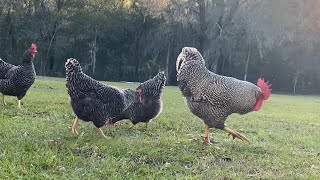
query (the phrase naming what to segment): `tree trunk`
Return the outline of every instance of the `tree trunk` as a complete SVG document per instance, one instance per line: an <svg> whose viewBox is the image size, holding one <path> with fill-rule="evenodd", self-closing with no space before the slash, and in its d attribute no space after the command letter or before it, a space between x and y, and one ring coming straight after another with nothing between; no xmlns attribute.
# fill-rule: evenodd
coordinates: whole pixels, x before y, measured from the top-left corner
<svg viewBox="0 0 320 180"><path fill-rule="evenodd" d="M52 49L52 44L54 44L55 38L55 36L59 28L57 24L59 23L56 21L54 26L53 29L53 34L51 38L47 52L46 57L43 64L41 61L42 68L41 66L41 75L47 75L46 72L46 68L50 53L51 47Z"/></svg>
<svg viewBox="0 0 320 180"><path fill-rule="evenodd" d="M293 95L297 94L296 93L296 88L298 80L300 75L301 67L302 60L303 56L301 51L300 53L300 57L301 56L299 60L298 58L297 66L294 78L293 91ZM303 16L303 1L300 1L300 9L298 18L300 21L301 22L302 22L304 17Z"/></svg>
<svg viewBox="0 0 320 180"><path fill-rule="evenodd" d="M139 55L138 42L135 42L135 47L134 58L133 62L135 63L135 67L134 78L136 81L139 81L139 70L140 62Z"/></svg>
<svg viewBox="0 0 320 180"><path fill-rule="evenodd" d="M199 22L200 26L199 39L198 37L199 41L199 47L198 49L201 54L203 54L204 50L205 43L206 37L206 21L205 12L206 14L205 9L205 1L203 0L199 0L197 1L199 5Z"/></svg>
<svg viewBox="0 0 320 180"><path fill-rule="evenodd" d="M95 77L96 67L96 54L98 50L97 43L97 27L95 27L95 30L94 39L92 43L90 49L91 47L90 52L91 59L92 71L92 76Z"/></svg>
<svg viewBox="0 0 320 180"><path fill-rule="evenodd" d="M220 75L222 75L224 66L224 60L225 62L224 57L224 56L220 51L220 54L218 58L217 65L216 73Z"/></svg>
<svg viewBox="0 0 320 180"><path fill-rule="evenodd" d="M136 81L139 81L139 74L140 60L141 56L140 58L141 53L140 53L141 51L139 45L140 47L140 41L142 37L142 32L138 32L135 37L135 46L134 51L133 62L135 63L135 67L134 78Z"/></svg>
<svg viewBox="0 0 320 180"><path fill-rule="evenodd" d="M300 59L297 65L297 67L294 78L293 91L293 95L297 94L296 93L296 88L297 84L300 74L301 65L301 61Z"/></svg>
<svg viewBox="0 0 320 180"><path fill-rule="evenodd" d="M247 80L248 67L250 59L251 48L252 42L252 38L249 43L249 46L247 58L245 68L244 77L244 81L248 81Z"/></svg>
<svg viewBox="0 0 320 180"><path fill-rule="evenodd" d="M117 61L117 65L118 73L119 73L118 80L121 81L123 76L123 61L121 60L122 61ZM124 58L125 56L123 51L121 56L123 60L124 59L126 58Z"/></svg>
<svg viewBox="0 0 320 180"><path fill-rule="evenodd" d="M294 96L296 93L296 88L298 77L298 75L295 75L294 80L293 93Z"/></svg>
<svg viewBox="0 0 320 180"><path fill-rule="evenodd" d="M171 41L169 40L167 52L166 61L165 74L168 79L169 76L169 69L170 59L171 45Z"/></svg>

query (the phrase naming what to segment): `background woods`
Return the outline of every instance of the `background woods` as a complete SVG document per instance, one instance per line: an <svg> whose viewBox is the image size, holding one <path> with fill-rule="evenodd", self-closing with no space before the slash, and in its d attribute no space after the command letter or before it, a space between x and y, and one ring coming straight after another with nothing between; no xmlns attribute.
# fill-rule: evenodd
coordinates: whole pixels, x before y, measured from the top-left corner
<svg viewBox="0 0 320 180"><path fill-rule="evenodd" d="M261 75L272 82L274 91L309 94L310 93L319 93L320 85L320 20L320 2L316 0L272 0L268 1L256 0L87 0L0 0L0 57L8 62L17 64L22 54L32 41L38 44L38 55L35 61L37 75L65 77L64 63L67 58L74 57L80 61L85 72L99 80L123 81L142 81L155 75L159 69L165 70L170 84L176 84L175 60L183 46L193 46L199 49L206 59L208 68L214 72L254 82Z"/></svg>

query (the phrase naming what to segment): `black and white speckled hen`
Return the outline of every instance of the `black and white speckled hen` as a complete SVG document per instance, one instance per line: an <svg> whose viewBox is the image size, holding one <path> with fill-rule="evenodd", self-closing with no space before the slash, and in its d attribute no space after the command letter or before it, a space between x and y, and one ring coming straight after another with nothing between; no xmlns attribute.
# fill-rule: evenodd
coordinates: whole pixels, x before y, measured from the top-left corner
<svg viewBox="0 0 320 180"><path fill-rule="evenodd" d="M114 117L119 114L133 102L135 97L135 92L132 90L124 90L116 88L111 86L105 85L95 80L87 75L83 72L79 63L76 59L70 58L65 62L67 84L66 84L71 101L71 105L73 110L76 115L75 119L72 126L72 133L76 135L78 134L76 128L79 119L84 121L91 122L96 126L99 134L103 137L106 137L100 127L105 125L108 120Z"/></svg>
<svg viewBox="0 0 320 180"><path fill-rule="evenodd" d="M0 91L2 94L2 98L4 106L5 104L4 95L15 96L18 98L18 107L21 108L21 100L26 94L28 90L34 82L36 77L36 75L34 66L33 61L37 52L37 48L35 44L33 42L31 46L29 49L27 49L22 58L22 61L20 65L16 66L8 63L0 59Z"/></svg>
<svg viewBox="0 0 320 180"><path fill-rule="evenodd" d="M211 72L206 68L204 59L200 53L196 48L184 47L181 52L176 61L177 79L179 88L186 99L188 107L191 112L203 120L205 124L205 134L204 136L205 144L209 144L209 128L217 128L225 131L237 138L249 141L246 137L237 132L226 127L225 121L230 114L234 113L245 114L250 112L259 110L262 106L264 101L268 99L270 95L271 87L268 83L265 83L263 79L259 79L257 85L230 77L222 76Z"/></svg>
<svg viewBox="0 0 320 180"><path fill-rule="evenodd" d="M157 75L141 84L136 90L137 95L136 96L136 101L133 103L120 114L111 120L112 122L111 124L115 123L118 121L125 119L130 119L133 125L129 128L131 128L136 124L140 122L146 122L146 128L148 123L151 119L155 118L161 113L162 109L162 98L161 100L163 90L165 85L166 79L164 72L159 72Z"/></svg>

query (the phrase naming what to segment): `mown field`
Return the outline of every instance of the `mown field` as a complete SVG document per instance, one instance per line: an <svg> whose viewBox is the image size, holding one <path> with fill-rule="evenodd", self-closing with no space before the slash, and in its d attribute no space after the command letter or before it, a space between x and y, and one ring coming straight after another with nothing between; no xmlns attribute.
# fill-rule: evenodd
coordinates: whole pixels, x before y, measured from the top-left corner
<svg viewBox="0 0 320 180"><path fill-rule="evenodd" d="M38 77L35 83L23 100L22 110L17 109L15 97L6 97L7 106L0 105L0 179L16 179L20 178L33 179L249 179L318 179L320 175L320 97L314 96L299 96L273 95L260 111L241 116L236 114L229 117L227 123L229 127L245 135L250 139L252 143L242 142L238 139L234 140L223 131L212 129L211 139L215 143L209 147L202 145L203 122L189 112L177 87L166 87L164 93L164 108L162 113L158 118L153 120L146 130L144 122L137 125L131 130L127 130L131 123L127 120L119 122L117 127L104 127L103 129L108 138L104 139L98 138L94 125L81 121L78 126L79 136L75 137L70 130L74 115L69 104L65 84L65 79ZM135 84L114 83L104 82L123 88L136 88Z"/></svg>

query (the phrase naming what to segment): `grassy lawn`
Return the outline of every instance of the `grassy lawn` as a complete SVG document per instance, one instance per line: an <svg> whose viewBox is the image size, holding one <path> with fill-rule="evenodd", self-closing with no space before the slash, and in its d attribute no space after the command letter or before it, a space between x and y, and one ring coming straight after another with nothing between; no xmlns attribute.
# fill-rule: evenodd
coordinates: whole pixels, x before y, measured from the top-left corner
<svg viewBox="0 0 320 180"><path fill-rule="evenodd" d="M17 110L16 97L6 97L7 106L0 105L0 179L15 179L19 178L42 179L198 179L248 179L317 179L320 175L320 97L314 96L300 96L272 95L260 111L241 116L235 114L229 117L227 121L228 127L246 135L251 140L251 144L233 139L222 130L211 129L211 140L215 143L208 148L202 144L203 122L190 113L177 87L166 87L164 93L164 109L161 115L149 123L148 130L145 126L142 122L129 131L130 122L126 120L120 122L116 128L106 127L102 128L106 135L111 138L103 139L98 138L94 125L81 121L78 126L79 136L75 138L70 130L74 115L68 102L68 97L65 85L65 79L38 77L35 83L23 100L22 110ZM119 83L107 83L123 88L134 88L138 85Z"/></svg>

